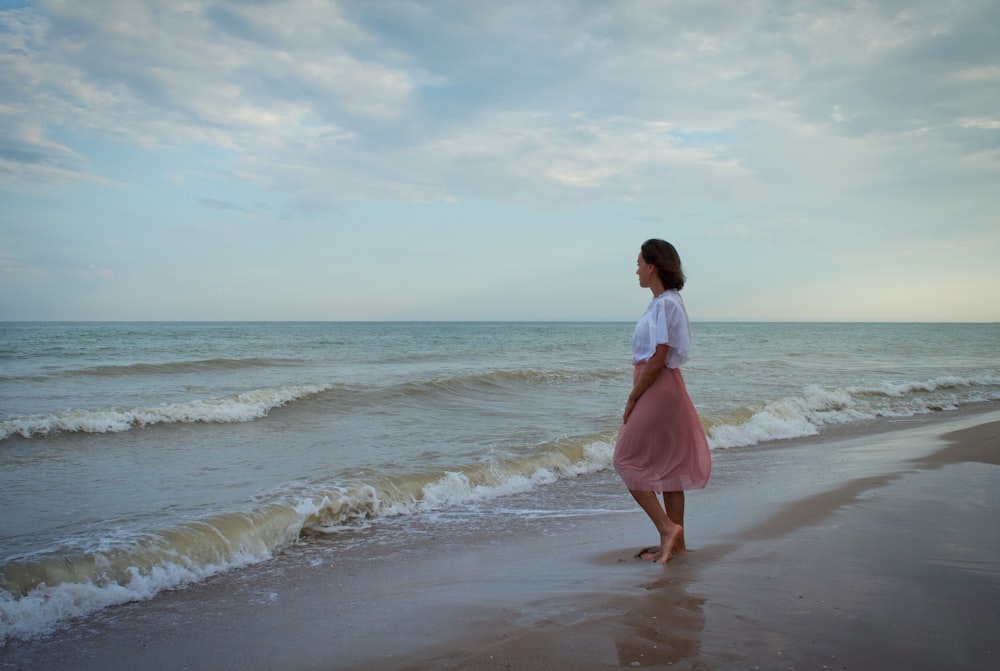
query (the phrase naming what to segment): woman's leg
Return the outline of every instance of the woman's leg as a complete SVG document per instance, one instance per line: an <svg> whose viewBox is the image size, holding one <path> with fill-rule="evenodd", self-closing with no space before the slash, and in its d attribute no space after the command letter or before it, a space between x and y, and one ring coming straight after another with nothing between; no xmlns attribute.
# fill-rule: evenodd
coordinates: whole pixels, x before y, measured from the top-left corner
<svg viewBox="0 0 1000 671"><path fill-rule="evenodd" d="M632 496L655 525L660 537L660 551L650 558L658 563L666 563L674 553L675 547L683 532L682 526L675 524L661 505L656 493L651 491L643 491L629 490Z"/></svg>
<svg viewBox="0 0 1000 671"><path fill-rule="evenodd" d="M663 492L664 505L667 515L671 520L683 528L684 524L685 498L684 491ZM675 554L686 554L687 551L683 531L682 531L674 547Z"/></svg>

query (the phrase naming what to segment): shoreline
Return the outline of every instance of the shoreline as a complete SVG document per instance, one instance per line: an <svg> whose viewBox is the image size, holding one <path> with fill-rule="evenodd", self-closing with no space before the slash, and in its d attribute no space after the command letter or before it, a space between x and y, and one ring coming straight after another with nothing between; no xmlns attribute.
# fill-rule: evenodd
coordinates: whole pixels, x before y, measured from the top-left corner
<svg viewBox="0 0 1000 671"><path fill-rule="evenodd" d="M781 507L776 513L670 562L660 574L651 571L623 593L604 593L574 598L575 609L505 634L439 650L440 656L424 656L397 668L530 669L682 668L689 669L802 668L877 669L992 669L1000 655L1000 539L996 534L995 513L1000 504L1000 416L996 412L939 427L926 423L916 429L881 433L891 451L910 441L909 454L879 475L867 459L858 477ZM617 552L604 558L627 563L629 558ZM840 447L848 453L858 448L851 440Z"/></svg>
<svg viewBox="0 0 1000 671"><path fill-rule="evenodd" d="M0 669L362 669L598 669L676 665L680 668L841 668L974 669L991 667L1000 653L1000 544L993 518L1000 505L1000 416L993 403L984 409L914 418L883 430L853 430L715 453L716 471L706 490L689 493L687 526L692 552L661 567L634 560L631 555L650 540L651 528L639 508L570 520L558 525L525 521L495 536L479 529L462 536L434 535L412 546L371 545L367 553L331 566L319 547L296 550L262 567L232 572L146 601L119 606L41 640L9 642L0 652ZM628 496L606 473L565 483L564 490L584 506L594 496Z"/></svg>

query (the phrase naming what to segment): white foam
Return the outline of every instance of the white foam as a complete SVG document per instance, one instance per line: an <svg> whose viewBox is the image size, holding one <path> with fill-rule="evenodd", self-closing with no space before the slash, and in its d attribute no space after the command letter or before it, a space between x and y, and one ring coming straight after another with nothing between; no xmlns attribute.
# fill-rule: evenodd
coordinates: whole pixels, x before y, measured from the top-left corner
<svg viewBox="0 0 1000 671"><path fill-rule="evenodd" d="M522 493L567 477L573 477L610 468L614 444L602 438L581 445L582 457L575 460L562 451L557 450L538 456L502 463L494 461L462 471L448 471L412 489L398 483L379 487L365 485L352 488L333 488L321 497L304 498L294 506L306 519L306 526L317 532L334 533L363 524L369 519L431 512L459 504L489 500L508 495Z"/></svg>
<svg viewBox="0 0 1000 671"><path fill-rule="evenodd" d="M164 590L178 588L234 568L239 568L271 559L274 551L291 543L300 535L305 517L284 505L270 504L250 513L230 513L190 522L155 533L96 538L87 547L81 546L69 553L49 551L11 559L8 568L17 567L16 573L7 572L13 592L0 588L0 646L8 638L32 638L52 632L68 619L89 614L108 606L147 599Z"/></svg>
<svg viewBox="0 0 1000 671"><path fill-rule="evenodd" d="M260 389L227 397L167 404L145 408L114 408L69 410L51 414L16 417L0 421L0 440L18 434L26 438L45 436L57 432L112 433L158 424L203 422L214 423L233 423L250 421L266 416L270 410L330 389L330 385L302 385Z"/></svg>
<svg viewBox="0 0 1000 671"><path fill-rule="evenodd" d="M914 382L887 382L875 385L830 389L814 385L806 386L800 395L767 402L751 411L750 419L737 423L721 423L711 427L708 433L711 448L745 447L772 440L790 439L818 434L820 426L841 424L884 417L906 417L938 410L955 408L967 403L1000 399L1000 377L988 372L977 377L965 378L949 376Z"/></svg>
<svg viewBox="0 0 1000 671"><path fill-rule="evenodd" d="M141 572L135 567L129 569L130 579L124 583L66 582L55 585L41 585L19 599L7 592L0 589L0 647L9 638L32 639L51 633L67 620L86 615L110 606L149 599L164 590L177 588L206 578L228 569L244 566L261 561L267 557L240 553L222 565L212 564L199 566L185 560L160 563L147 572Z"/></svg>

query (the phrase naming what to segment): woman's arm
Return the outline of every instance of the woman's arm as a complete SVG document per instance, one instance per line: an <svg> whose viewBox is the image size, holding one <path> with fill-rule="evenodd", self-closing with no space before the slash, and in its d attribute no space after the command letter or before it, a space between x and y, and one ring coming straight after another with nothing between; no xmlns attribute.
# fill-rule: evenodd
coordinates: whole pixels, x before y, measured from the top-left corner
<svg viewBox="0 0 1000 671"><path fill-rule="evenodd" d="M668 346L664 344L657 344L653 354L647 361L628 398L623 417L623 423L627 423L628 418L640 396L653 384L663 369L665 365L668 350Z"/></svg>

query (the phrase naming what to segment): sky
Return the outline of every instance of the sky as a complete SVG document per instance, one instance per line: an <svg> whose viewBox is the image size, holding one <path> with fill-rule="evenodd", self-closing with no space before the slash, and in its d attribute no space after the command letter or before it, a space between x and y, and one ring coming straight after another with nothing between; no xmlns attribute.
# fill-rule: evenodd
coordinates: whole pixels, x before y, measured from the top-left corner
<svg viewBox="0 0 1000 671"><path fill-rule="evenodd" d="M648 238L666 238L678 247L689 282L683 292L692 321L1000 321L1000 3L995 0L745 0L539 0L488 2L449 0L53 0L0 2L0 320L635 320L651 298L634 276L639 245Z"/></svg>

